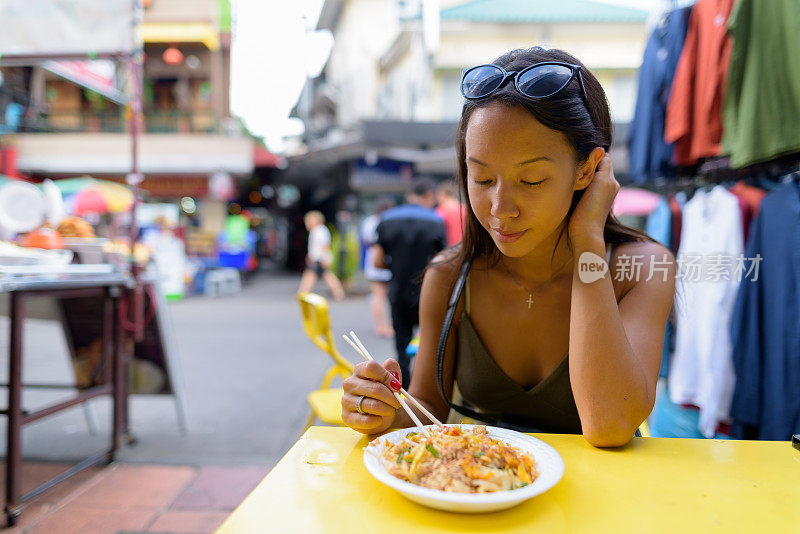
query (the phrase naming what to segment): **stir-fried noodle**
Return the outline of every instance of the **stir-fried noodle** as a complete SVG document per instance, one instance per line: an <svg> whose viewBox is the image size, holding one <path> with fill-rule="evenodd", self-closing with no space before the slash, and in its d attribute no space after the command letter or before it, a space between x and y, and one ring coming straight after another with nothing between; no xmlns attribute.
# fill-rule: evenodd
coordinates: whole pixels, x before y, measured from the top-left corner
<svg viewBox="0 0 800 534"><path fill-rule="evenodd" d="M411 432L396 444L384 441L381 450L381 461L388 472L398 478L421 486L450 492L483 493L515 489L526 486L534 481L538 475L533 458L520 450L488 435L486 427L480 426L464 429L454 426L446 426L442 428L430 428L429 433Z"/></svg>

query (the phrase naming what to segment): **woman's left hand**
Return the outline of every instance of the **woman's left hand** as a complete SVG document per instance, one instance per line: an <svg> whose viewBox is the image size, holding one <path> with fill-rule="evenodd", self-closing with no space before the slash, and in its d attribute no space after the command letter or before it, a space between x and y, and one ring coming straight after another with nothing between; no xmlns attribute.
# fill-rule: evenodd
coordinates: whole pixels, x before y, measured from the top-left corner
<svg viewBox="0 0 800 534"><path fill-rule="evenodd" d="M590 237L603 237L603 232L607 218L617 194L620 189L620 185L615 178L610 157L606 155L601 160L594 172L594 176L591 182L586 188L570 219L568 229L571 239Z"/></svg>

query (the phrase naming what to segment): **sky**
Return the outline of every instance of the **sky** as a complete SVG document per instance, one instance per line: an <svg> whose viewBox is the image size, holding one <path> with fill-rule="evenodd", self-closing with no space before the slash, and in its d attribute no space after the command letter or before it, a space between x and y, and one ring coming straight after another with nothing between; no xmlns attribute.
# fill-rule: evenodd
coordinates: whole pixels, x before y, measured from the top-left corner
<svg viewBox="0 0 800 534"><path fill-rule="evenodd" d="M319 74L327 59L333 40L329 32L315 32L314 29L323 0L232 0L234 23L234 38L231 55L231 107L233 114L242 118L250 131L265 140L268 148L274 152L283 151L283 136L302 134L303 122L287 117L298 98L307 76L314 77Z"/></svg>
<svg viewBox="0 0 800 534"><path fill-rule="evenodd" d="M231 108L234 115L242 118L250 131L263 139L271 152L280 153L284 150L284 137L303 133L303 126L301 120L289 118L289 113L296 103L307 77L317 77L327 60L334 39L328 31L318 32L314 31L323 0L232 0L234 23L234 39L232 49L232 65ZM592 0L651 10L661 10L663 5L669 4L669 0Z"/></svg>

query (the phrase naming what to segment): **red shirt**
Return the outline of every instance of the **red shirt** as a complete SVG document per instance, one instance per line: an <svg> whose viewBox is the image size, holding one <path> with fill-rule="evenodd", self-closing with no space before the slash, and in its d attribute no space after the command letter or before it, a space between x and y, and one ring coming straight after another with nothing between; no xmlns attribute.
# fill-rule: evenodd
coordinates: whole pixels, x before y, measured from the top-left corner
<svg viewBox="0 0 800 534"><path fill-rule="evenodd" d="M732 42L727 32L727 22L735 0L698 0L691 11L684 48L679 59L671 88L665 116L665 142L674 144L674 163L683 166L695 165L699 159L720 155L721 149L722 125L722 107L732 46Z"/></svg>
<svg viewBox="0 0 800 534"><path fill-rule="evenodd" d="M449 247L458 243L462 240L464 222L466 219L466 210L464 206L457 202L451 202L453 203L443 204L437 207L435 211L444 220L446 236L446 246Z"/></svg>

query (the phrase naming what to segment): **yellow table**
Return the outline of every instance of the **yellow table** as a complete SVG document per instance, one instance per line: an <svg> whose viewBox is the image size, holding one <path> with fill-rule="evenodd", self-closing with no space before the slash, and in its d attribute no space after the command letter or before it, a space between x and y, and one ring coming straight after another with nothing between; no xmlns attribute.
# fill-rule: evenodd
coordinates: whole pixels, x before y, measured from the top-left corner
<svg viewBox="0 0 800 534"><path fill-rule="evenodd" d="M408 534L470 532L505 533L690 532L800 532L800 453L787 442L766 442L646 438L635 438L628 446L615 450L595 449L579 435L535 434L559 452L567 465L565 475L556 487L514 508L496 513L466 515L437 511L413 503L374 479L363 466L362 453L368 439L345 427L312 427L218 530L216 534L271 533L399 533Z"/></svg>

